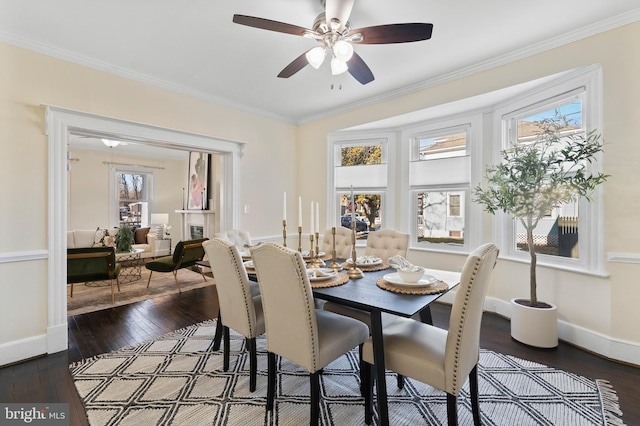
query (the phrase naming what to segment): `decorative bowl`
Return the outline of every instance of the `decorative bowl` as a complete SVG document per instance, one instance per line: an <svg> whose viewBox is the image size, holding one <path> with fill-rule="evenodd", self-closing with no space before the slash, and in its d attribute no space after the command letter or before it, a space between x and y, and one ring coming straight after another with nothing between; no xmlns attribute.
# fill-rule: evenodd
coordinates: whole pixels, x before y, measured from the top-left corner
<svg viewBox="0 0 640 426"><path fill-rule="evenodd" d="M407 282L414 283L419 281L424 275L425 269L419 266L415 266L411 269L403 269L397 268L397 272L401 279Z"/></svg>

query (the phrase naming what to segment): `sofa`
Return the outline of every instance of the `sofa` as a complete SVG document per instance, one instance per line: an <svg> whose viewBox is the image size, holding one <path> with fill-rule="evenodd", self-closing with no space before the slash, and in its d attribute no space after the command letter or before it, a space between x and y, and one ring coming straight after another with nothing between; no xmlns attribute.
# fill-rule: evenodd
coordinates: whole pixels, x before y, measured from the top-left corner
<svg viewBox="0 0 640 426"><path fill-rule="evenodd" d="M67 231L67 248L85 248L92 247L115 246L115 236L117 232L117 228L108 229L104 228L96 229L83 229ZM156 233L151 231L150 228L139 228L134 231L134 243L131 248L138 249L142 249L141 258L150 258L155 256L155 245Z"/></svg>

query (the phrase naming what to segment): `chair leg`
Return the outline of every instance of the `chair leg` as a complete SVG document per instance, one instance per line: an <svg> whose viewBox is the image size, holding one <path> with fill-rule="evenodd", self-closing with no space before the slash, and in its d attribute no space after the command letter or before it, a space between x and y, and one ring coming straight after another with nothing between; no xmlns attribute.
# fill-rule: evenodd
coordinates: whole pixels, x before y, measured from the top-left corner
<svg viewBox="0 0 640 426"><path fill-rule="evenodd" d="M274 406L274 402L276 386L276 354L268 351L268 376L267 399L267 411L272 411Z"/></svg>
<svg viewBox="0 0 640 426"><path fill-rule="evenodd" d="M119 277L116 277L116 281L118 290L120 293L121 289L120 286Z"/></svg>
<svg viewBox="0 0 640 426"><path fill-rule="evenodd" d="M203 269L201 267L197 266L198 270L201 274L205 282L207 281L206 277L203 272Z"/></svg>
<svg viewBox="0 0 640 426"><path fill-rule="evenodd" d="M70 297L73 297L73 291L74 285L75 284L71 283L71 292Z"/></svg>
<svg viewBox="0 0 640 426"><path fill-rule="evenodd" d="M114 284L113 279L111 279L110 282L111 288L112 304L116 303L115 302Z"/></svg>
<svg viewBox="0 0 640 426"><path fill-rule="evenodd" d="M249 386L250 392L254 392L256 388L257 374L257 355L256 338L251 338L246 340L249 348L250 364L250 384Z"/></svg>
<svg viewBox="0 0 640 426"><path fill-rule="evenodd" d="M447 410L448 426L457 426L457 405L456 407L457 400L457 396L447 393Z"/></svg>
<svg viewBox="0 0 640 426"><path fill-rule="evenodd" d="M225 326L224 325L223 331L224 337L223 360L223 371L227 372L229 368L230 354L230 335L229 328Z"/></svg>
<svg viewBox="0 0 640 426"><path fill-rule="evenodd" d="M318 425L319 421L320 403L320 370L310 374L310 392L311 396L310 419L310 425Z"/></svg>
<svg viewBox="0 0 640 426"><path fill-rule="evenodd" d="M370 425L372 422L372 405L373 383L372 377L373 371L373 366L365 362L361 362L361 388L363 391L364 402L365 416L365 424Z"/></svg>
<svg viewBox="0 0 640 426"><path fill-rule="evenodd" d="M150 271L150 274L148 279L147 288L149 287L151 278L153 273L153 271Z"/></svg>
<svg viewBox="0 0 640 426"><path fill-rule="evenodd" d="M181 290L179 282L177 276L177 270L174 270L173 272L174 278L176 285L176 286L179 291L180 294L181 292Z"/></svg>
<svg viewBox="0 0 640 426"><path fill-rule="evenodd" d="M475 426L480 426L480 410L479 403L478 384L477 363L469 374L470 398L471 396L472 413Z"/></svg>
<svg viewBox="0 0 640 426"><path fill-rule="evenodd" d="M397 387L402 390L404 386L404 380L403 375L399 374L397 374Z"/></svg>

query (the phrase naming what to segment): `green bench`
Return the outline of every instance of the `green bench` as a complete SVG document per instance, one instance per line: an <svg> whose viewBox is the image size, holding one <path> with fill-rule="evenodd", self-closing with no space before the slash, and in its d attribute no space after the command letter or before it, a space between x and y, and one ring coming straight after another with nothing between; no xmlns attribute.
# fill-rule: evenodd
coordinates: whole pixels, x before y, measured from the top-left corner
<svg viewBox="0 0 640 426"><path fill-rule="evenodd" d="M118 277L121 269L120 265L116 263L115 250L113 247L90 247L86 248L71 248L67 249L67 284L71 284L71 292L70 296L73 297L73 283L100 281L110 281L111 289L112 303L115 303L115 297L114 280L120 292L120 283Z"/></svg>

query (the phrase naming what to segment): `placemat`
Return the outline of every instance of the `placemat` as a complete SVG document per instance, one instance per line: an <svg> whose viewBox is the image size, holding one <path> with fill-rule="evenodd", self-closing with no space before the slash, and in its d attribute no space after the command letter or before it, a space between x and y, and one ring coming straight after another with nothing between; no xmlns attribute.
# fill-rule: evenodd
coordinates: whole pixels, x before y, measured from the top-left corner
<svg viewBox="0 0 640 426"><path fill-rule="evenodd" d="M388 263L383 261L383 262L379 264L369 265L357 265L357 266L361 271L366 272L381 271L389 268L389 264ZM353 265L349 262L344 261L346 262L342 263L342 267L346 270L347 270Z"/></svg>
<svg viewBox="0 0 640 426"><path fill-rule="evenodd" d="M392 292L404 294L419 295L423 295L436 294L441 293L448 290L449 287L448 284L442 281L438 281L432 284L422 287L412 288L397 286L393 284L388 282L382 278L381 278L376 281L377 286L381 288Z"/></svg>
<svg viewBox="0 0 640 426"><path fill-rule="evenodd" d="M314 281L310 282L312 288L324 288L342 285L349 281L348 275L343 273L339 273L327 280L319 281Z"/></svg>

